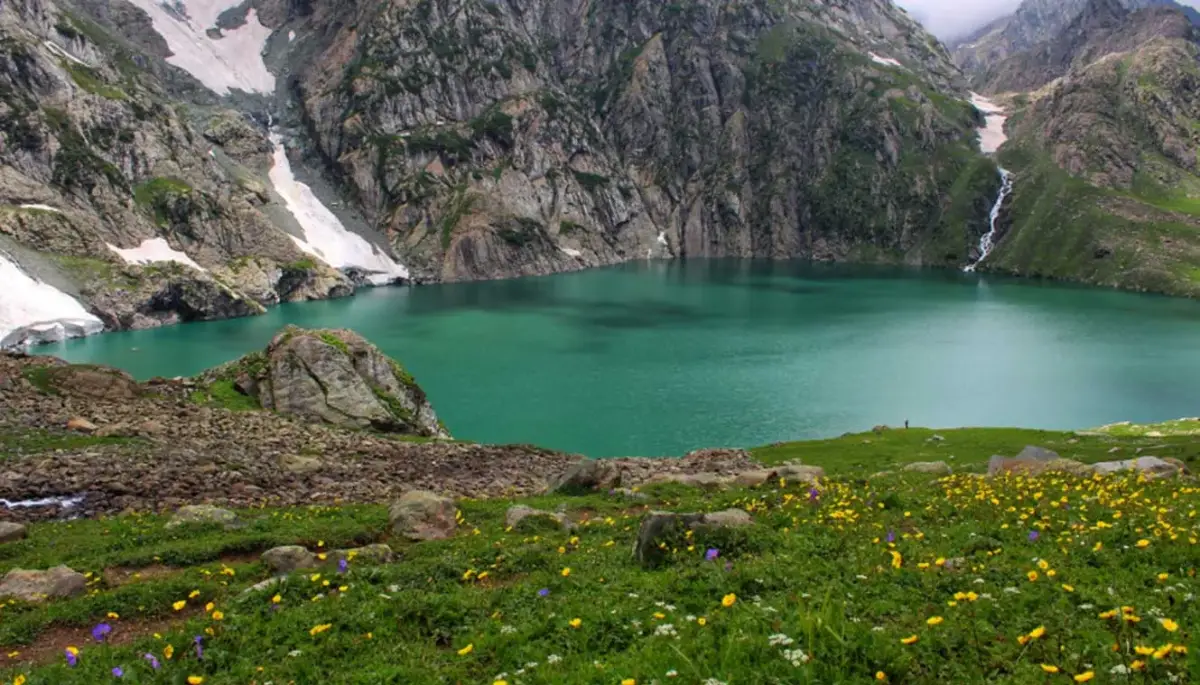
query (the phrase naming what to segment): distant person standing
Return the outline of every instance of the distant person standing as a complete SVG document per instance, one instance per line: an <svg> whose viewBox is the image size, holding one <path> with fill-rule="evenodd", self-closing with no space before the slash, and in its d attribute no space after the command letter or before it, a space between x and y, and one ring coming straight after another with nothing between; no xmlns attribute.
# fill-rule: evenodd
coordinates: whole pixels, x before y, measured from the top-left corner
<svg viewBox="0 0 1200 685"><path fill-rule="evenodd" d="M909 427L909 420L907 419L905 419L904 424L905 429L907 430Z"/></svg>

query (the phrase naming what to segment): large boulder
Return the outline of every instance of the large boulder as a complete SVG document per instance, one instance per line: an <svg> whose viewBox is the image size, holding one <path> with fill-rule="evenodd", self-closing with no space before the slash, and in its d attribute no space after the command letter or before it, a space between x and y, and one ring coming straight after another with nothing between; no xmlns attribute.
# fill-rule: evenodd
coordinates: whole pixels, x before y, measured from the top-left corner
<svg viewBox="0 0 1200 685"><path fill-rule="evenodd" d="M441 438L450 437L421 388L402 366L359 335L349 330L308 330L289 325L274 337L264 353L224 366L210 373L234 376L238 388L253 395L264 408L310 420L354 428L371 428L382 431Z"/></svg>
<svg viewBox="0 0 1200 685"><path fill-rule="evenodd" d="M180 508L165 526L169 529L190 525L196 525L219 524L228 529L238 527L239 519L234 512L211 505L187 505Z"/></svg>
<svg viewBox="0 0 1200 685"><path fill-rule="evenodd" d="M1065 470L1048 468L1051 463L1062 460L1058 454L1050 450L1035 446L1026 446L1014 457L1010 458L1000 455L994 455L989 459L987 475L991 477L1005 473L1024 473L1028 475L1034 475L1051 470Z"/></svg>
<svg viewBox="0 0 1200 685"><path fill-rule="evenodd" d="M299 569L314 568L317 564L317 556L302 546L296 545L289 545L272 548L262 554L261 558L264 564L274 572L278 574L287 574Z"/></svg>
<svg viewBox="0 0 1200 685"><path fill-rule="evenodd" d="M1178 465L1154 456L1143 456L1135 459L1095 463L1092 467L1095 473L1104 474L1111 474L1128 470L1139 471L1149 480L1173 477L1179 475L1184 472Z"/></svg>
<svg viewBox="0 0 1200 685"><path fill-rule="evenodd" d="M724 489L735 482L735 477L714 473L685 473L667 472L654 474L646 481L647 485L670 483L678 484L710 491Z"/></svg>
<svg viewBox="0 0 1200 685"><path fill-rule="evenodd" d="M560 528L566 530L574 529L574 525L564 513L541 510L523 505L516 505L506 510L505 522L507 526L519 531L533 531L539 529L549 529Z"/></svg>
<svg viewBox="0 0 1200 685"><path fill-rule="evenodd" d="M26 526L14 522L0 521L0 543L12 542L26 538Z"/></svg>
<svg viewBox="0 0 1200 685"><path fill-rule="evenodd" d="M85 576L65 566L60 566L45 570L32 570L14 569L8 572L0 582L0 597L13 598L29 602L38 602L46 599L71 597L81 594L85 591L87 583Z"/></svg>
<svg viewBox="0 0 1200 685"><path fill-rule="evenodd" d="M783 463L775 468L776 474L779 478L796 482L805 482L817 484L826 477L823 467L809 465L805 465L797 461Z"/></svg>
<svg viewBox="0 0 1200 685"><path fill-rule="evenodd" d="M552 483L551 490L566 494L583 494L596 491L605 491L621 485L622 474L617 465L607 460L597 459L584 459L571 466Z"/></svg>
<svg viewBox="0 0 1200 685"><path fill-rule="evenodd" d="M136 382L129 374L113 368L90 365L75 365L67 364L45 367L38 376L41 389L52 393L95 400L110 401L126 401L136 399L140 394L140 388Z"/></svg>
<svg viewBox="0 0 1200 685"><path fill-rule="evenodd" d="M707 513L681 513L657 511L648 513L642 520L633 552L634 558L644 566L654 566L663 562L669 552L666 547L678 540L690 530L697 531L704 529L739 528L752 525L754 521L747 512L737 509L730 509L719 512Z"/></svg>
<svg viewBox="0 0 1200 685"><path fill-rule="evenodd" d="M396 557L394 550L388 544L378 543L356 548L334 550L332 558L339 561L344 559L351 563L368 564L366 565L391 563Z"/></svg>
<svg viewBox="0 0 1200 685"><path fill-rule="evenodd" d="M405 493L389 507L389 522L394 533L408 539L417 541L449 538L453 535L457 526L456 516L457 510L453 500L427 491L411 491Z"/></svg>
<svg viewBox="0 0 1200 685"><path fill-rule="evenodd" d="M1030 475L1038 475L1051 472L1061 472L1073 475L1085 475L1091 472L1091 466L1074 460L1062 458L1056 458L1048 460L1025 460L994 455L989 462L987 476L992 477L1008 473Z"/></svg>

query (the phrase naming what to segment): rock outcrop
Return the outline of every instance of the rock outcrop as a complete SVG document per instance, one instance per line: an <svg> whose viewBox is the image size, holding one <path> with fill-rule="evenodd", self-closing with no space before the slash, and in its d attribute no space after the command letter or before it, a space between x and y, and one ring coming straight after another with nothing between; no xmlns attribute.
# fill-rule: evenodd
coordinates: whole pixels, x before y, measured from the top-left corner
<svg viewBox="0 0 1200 685"><path fill-rule="evenodd" d="M457 526L457 509L453 499L425 491L411 491L404 494L389 507L389 520L393 533L415 541L443 539L453 536Z"/></svg>
<svg viewBox="0 0 1200 685"><path fill-rule="evenodd" d="M236 514L232 511L211 505L187 505L180 508L166 525L168 529L177 528L194 525L219 525L225 528L233 528L238 526L240 522Z"/></svg>
<svg viewBox="0 0 1200 685"><path fill-rule="evenodd" d="M59 566L46 570L34 570L12 569L0 581L0 598L11 598L29 602L40 602L45 600L77 596L85 591L87 582L84 576L66 566Z"/></svg>
<svg viewBox="0 0 1200 685"><path fill-rule="evenodd" d="M642 519L633 550L633 558L644 566L655 566L661 564L671 551L670 546L681 542L688 530L697 535L707 529L738 528L753 525L753 519L745 510L731 509L725 511L709 513L680 513L655 511L648 514Z"/></svg>
<svg viewBox="0 0 1200 685"><path fill-rule="evenodd" d="M356 333L346 330L308 330L289 325L276 335L263 353L256 353L204 374L205 382L232 382L240 391L257 400L262 407L284 414L341 426L440 438L450 437L421 388L402 366ZM320 462L310 457L287 455L282 462L283 468L307 474L320 468Z"/></svg>

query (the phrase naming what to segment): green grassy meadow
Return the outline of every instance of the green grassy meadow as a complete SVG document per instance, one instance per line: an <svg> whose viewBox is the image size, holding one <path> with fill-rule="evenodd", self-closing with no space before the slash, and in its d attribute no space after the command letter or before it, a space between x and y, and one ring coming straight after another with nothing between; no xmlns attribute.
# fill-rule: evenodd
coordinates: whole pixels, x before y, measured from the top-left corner
<svg viewBox="0 0 1200 685"><path fill-rule="evenodd" d="M32 524L27 540L0 545L0 571L66 564L89 575L89 591L80 597L37 604L10 602L0 607L0 684L65 685L104 683L496 683L519 684L780 683L1187 683L1200 678L1195 636L1200 493L1190 479L1148 482L1137 477L1007 476L990 480L977 476L988 456L1036 443L1082 461L1133 457L1137 450L1194 462L1198 450L1189 437L1058 433L1001 429L946 430L904 429L758 448L753 455L767 463L798 458L828 468L829 478L817 485L785 482L709 493L673 484L644 488L645 501L615 495L545 496L519 500L536 508L565 510L577 529L507 530L503 513L515 500L460 501L458 533L450 540L413 543L390 537L385 505L242 510L243 528L165 528L167 516L133 513L104 519ZM671 541L665 565L644 569L630 556L640 520L647 510L716 511L734 507L750 512L754 526L690 534ZM280 544L298 544L328 554L324 567L292 574L269 589L246 590L270 576L257 554ZM376 542L391 544L399 560L379 566L352 559L340 570L331 551ZM947 478L915 473L871 474L909 462L936 459L955 465ZM112 629L98 641L92 631L101 622Z"/></svg>

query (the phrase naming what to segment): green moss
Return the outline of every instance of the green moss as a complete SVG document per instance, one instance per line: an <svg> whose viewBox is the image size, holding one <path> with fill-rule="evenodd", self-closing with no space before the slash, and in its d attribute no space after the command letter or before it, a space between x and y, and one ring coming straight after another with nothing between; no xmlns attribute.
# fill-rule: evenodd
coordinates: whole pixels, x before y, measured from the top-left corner
<svg viewBox="0 0 1200 685"><path fill-rule="evenodd" d="M606 187L611 181L609 177L597 174L573 170L572 172L577 182L588 192L594 192L599 189Z"/></svg>
<svg viewBox="0 0 1200 685"><path fill-rule="evenodd" d="M129 96L121 89L104 82L97 71L87 66L64 60L59 64L68 71L77 85L87 92L112 100L125 100Z"/></svg>
<svg viewBox="0 0 1200 685"><path fill-rule="evenodd" d="M467 192L467 187L464 183L456 188L454 196L449 200L446 208L439 222L439 232L441 239L441 245L444 250L450 247L453 233L461 219L470 211L476 198Z"/></svg>
<svg viewBox="0 0 1200 685"><path fill-rule="evenodd" d="M415 426L414 418L411 411L402 405L399 399L380 387L374 386L372 389L376 396L392 416L397 419L410 426Z"/></svg>
<svg viewBox="0 0 1200 685"><path fill-rule="evenodd" d="M345 355L350 355L350 348L345 342L335 335L329 332L321 331L317 333L321 340L327 344L337 349Z"/></svg>
<svg viewBox="0 0 1200 685"><path fill-rule="evenodd" d="M0 432L0 461L6 458L14 458L20 455L62 450L74 450L107 445L133 445L138 441L132 438L110 436L104 437L59 431L40 429L18 430L4 427Z"/></svg>
<svg viewBox="0 0 1200 685"><path fill-rule="evenodd" d="M189 399L196 404L221 408L233 411L245 411L260 410L261 406L256 398L251 397L238 390L233 379L223 378L212 382L202 389L192 392Z"/></svg>
<svg viewBox="0 0 1200 685"><path fill-rule="evenodd" d="M24 368L22 372L23 377L35 387L36 389L44 394L55 395L60 394L54 384L54 373L55 367L51 366L33 366Z"/></svg>
<svg viewBox="0 0 1200 685"><path fill-rule="evenodd" d="M294 271L314 271L317 267L317 262L311 258L306 257L280 266L283 270Z"/></svg>
<svg viewBox="0 0 1200 685"><path fill-rule="evenodd" d="M137 204L150 210L154 215L157 224L161 226L169 225L173 203L177 198L190 195L193 190L191 186L179 179L167 177L155 177L138 185L134 189L134 199Z"/></svg>

